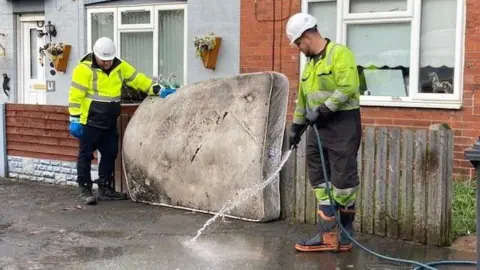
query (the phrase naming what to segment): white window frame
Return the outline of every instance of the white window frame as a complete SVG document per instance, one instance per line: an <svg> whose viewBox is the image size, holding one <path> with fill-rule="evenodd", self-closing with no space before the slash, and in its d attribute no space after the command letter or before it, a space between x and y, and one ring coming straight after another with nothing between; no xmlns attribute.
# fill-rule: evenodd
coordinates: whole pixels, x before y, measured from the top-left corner
<svg viewBox="0 0 480 270"><path fill-rule="evenodd" d="M101 13L113 13L114 31L114 44L118 44L117 32L116 29L118 29L116 8L112 8L108 7L109 8L97 8L87 9L87 51L91 51L93 47L93 43L91 35L92 35L92 22L91 18L92 14Z"/></svg>
<svg viewBox="0 0 480 270"><path fill-rule="evenodd" d="M314 2L325 2L336 1L337 6L336 37L330 37L335 41L342 44L346 44L347 28L348 24L410 22L411 26L409 93L408 97L398 97L360 96L360 106L410 107L418 108L462 109L463 100L463 81L465 45L466 5L466 0L458 0L456 14L456 26L455 49L454 90L453 94L433 93L419 93L418 88L419 72L421 21L421 12L422 2L419 0L407 0L407 11L364 13L349 13L350 0L302 0L302 12L308 12L308 4ZM302 73L307 61L306 57L300 53L300 77Z"/></svg>
<svg viewBox="0 0 480 270"><path fill-rule="evenodd" d="M91 51L93 46L92 36L92 28L91 15L97 13L113 13L114 29L114 42L117 47L117 53L121 53L120 33L127 32L153 32L153 57L152 61L153 67L153 73L158 75L158 48L159 44L158 39L158 11L163 10L184 10L184 41L183 56L184 60L183 67L183 82L179 82L182 86L187 84L187 50L188 36L187 3L164 3L162 4L150 4L130 6L126 5L111 5L91 8L87 8L87 51ZM150 10L150 24L135 24L121 25L121 12L126 11L131 11L134 10Z"/></svg>
<svg viewBox="0 0 480 270"><path fill-rule="evenodd" d="M154 7L152 6L131 6L127 7L118 7L118 29L123 29L121 30L127 29L150 28L154 29L154 20L153 15L154 17L153 11ZM150 19L149 23L145 24L123 24L122 21L122 13L126 12L130 12L128 11L148 11L150 15Z"/></svg>
<svg viewBox="0 0 480 270"><path fill-rule="evenodd" d="M350 0L343 0L343 6L342 11L343 9L343 15L345 20L370 20L374 21L383 19L404 18L411 18L413 14L413 0L405 0L407 4L407 11L380 12L364 13L350 13ZM418 2L420 1L415 1Z"/></svg>

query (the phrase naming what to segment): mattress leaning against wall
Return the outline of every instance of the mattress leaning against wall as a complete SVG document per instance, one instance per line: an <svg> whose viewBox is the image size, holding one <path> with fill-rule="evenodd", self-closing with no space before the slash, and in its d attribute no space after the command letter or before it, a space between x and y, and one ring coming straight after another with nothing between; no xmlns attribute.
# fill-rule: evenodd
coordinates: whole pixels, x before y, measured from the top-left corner
<svg viewBox="0 0 480 270"><path fill-rule="evenodd" d="M123 161L130 195L134 201L181 208L210 213L217 213L227 201L237 199L236 195L242 190L261 183L277 169L282 157L282 146L288 98L288 79L283 74L274 72L244 74L232 77L207 80L183 87L165 99L157 97L149 97L140 105L131 119L124 134L123 149ZM226 216L260 222L277 219L280 214L280 197L278 175L270 185L230 211Z"/></svg>

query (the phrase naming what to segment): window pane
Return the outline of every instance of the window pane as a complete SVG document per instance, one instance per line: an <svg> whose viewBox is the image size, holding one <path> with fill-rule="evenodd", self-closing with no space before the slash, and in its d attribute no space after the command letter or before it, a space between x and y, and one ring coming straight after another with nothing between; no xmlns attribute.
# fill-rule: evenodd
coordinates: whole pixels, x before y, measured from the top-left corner
<svg viewBox="0 0 480 270"><path fill-rule="evenodd" d="M366 24L348 25L347 32L347 44L354 53L358 65L361 79L361 91L363 95L386 96L393 96L400 97L408 95L408 75L410 63L410 23L384 23L382 24Z"/></svg>
<svg viewBox="0 0 480 270"><path fill-rule="evenodd" d="M407 10L407 0L385 0L381 1L375 0L350 0L350 13L363 13L382 12L405 11Z"/></svg>
<svg viewBox="0 0 480 270"><path fill-rule="evenodd" d="M175 75L174 82L183 85L184 57L184 10L161 10L159 13L159 44L158 53L159 57L158 62L158 69L159 75L163 75L164 78L168 78L172 73Z"/></svg>
<svg viewBox="0 0 480 270"><path fill-rule="evenodd" d="M424 93L453 93L454 72L456 29L456 10L457 0L422 0L422 6L420 52L419 92Z"/></svg>
<svg viewBox="0 0 480 270"><path fill-rule="evenodd" d="M95 14L91 14L91 32L92 34L91 38L92 42L92 46L98 38L103 37L108 37L113 40L114 40L114 17L113 13L93 13Z"/></svg>
<svg viewBox="0 0 480 270"><path fill-rule="evenodd" d="M309 2L308 7L309 13L313 16L318 20L318 27L319 31L323 37L328 38L334 41L336 38L336 17L337 13L336 8L336 1L331 1L327 2Z"/></svg>
<svg viewBox="0 0 480 270"><path fill-rule="evenodd" d="M137 11L125 11L121 13L121 20L122 24L149 24L150 22L150 11L147 11L139 10Z"/></svg>
<svg viewBox="0 0 480 270"><path fill-rule="evenodd" d="M136 68L138 72L141 72L152 78L153 74L153 32L125 32L120 34L121 48L121 58L128 62Z"/></svg>
<svg viewBox="0 0 480 270"><path fill-rule="evenodd" d="M38 70L38 66L37 66L39 59L38 52L39 54L39 49L37 37L37 29L30 29L30 78L33 79L37 79L38 77L38 73L37 75ZM46 59L48 59L47 56Z"/></svg>

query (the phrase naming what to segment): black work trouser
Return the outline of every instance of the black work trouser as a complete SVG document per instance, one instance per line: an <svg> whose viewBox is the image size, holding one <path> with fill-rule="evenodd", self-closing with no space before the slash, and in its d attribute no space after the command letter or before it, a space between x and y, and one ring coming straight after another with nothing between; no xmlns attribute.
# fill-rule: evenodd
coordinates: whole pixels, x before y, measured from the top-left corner
<svg viewBox="0 0 480 270"><path fill-rule="evenodd" d="M90 186L92 185L91 174L91 162L93 159L93 154L97 149L100 153L99 174L99 179L109 181L113 176L115 161L118 151L118 134L116 128L110 129L102 129L84 125L83 134L80 140L80 144L77 162L77 183L81 186L85 185Z"/></svg>
<svg viewBox="0 0 480 270"><path fill-rule="evenodd" d="M359 179L357 167L357 155L361 141L362 133L360 110L356 110L336 112L326 123L318 123L317 128L321 139L328 177L335 189L340 190L349 189L357 187L359 183ZM311 126L307 132L307 166L309 181L313 188L324 187L325 181L317 138L314 128Z"/></svg>

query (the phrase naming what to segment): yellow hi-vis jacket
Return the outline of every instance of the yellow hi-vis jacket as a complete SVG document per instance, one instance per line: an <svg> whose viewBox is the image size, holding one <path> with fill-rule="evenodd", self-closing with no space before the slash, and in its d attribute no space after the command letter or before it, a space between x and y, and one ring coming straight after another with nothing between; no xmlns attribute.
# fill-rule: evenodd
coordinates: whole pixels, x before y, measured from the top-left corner
<svg viewBox="0 0 480 270"><path fill-rule="evenodd" d="M305 118L307 110L316 110L321 106L326 106L332 112L353 110L359 108L359 100L360 96L359 87L359 77L353 53L346 46L328 41L326 47L321 54L320 59L316 62L311 58L303 72L301 81L298 90L296 107L293 122L297 124L306 124Z"/></svg>
<svg viewBox="0 0 480 270"><path fill-rule="evenodd" d="M104 129L108 129L116 127L116 121L121 112L121 90L124 82L134 89L142 91L148 94L153 94L153 84L152 80L142 73L137 72L135 68L125 61L117 58L113 59L113 64L109 71L103 71L96 63L93 59L93 52L86 55L74 69L69 94L69 112L70 116L80 116L80 123L82 124Z"/></svg>

